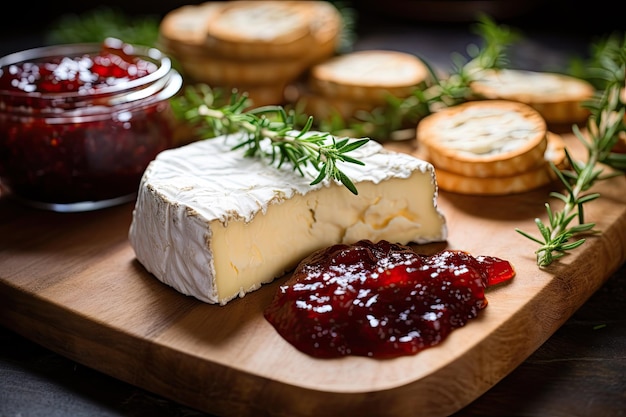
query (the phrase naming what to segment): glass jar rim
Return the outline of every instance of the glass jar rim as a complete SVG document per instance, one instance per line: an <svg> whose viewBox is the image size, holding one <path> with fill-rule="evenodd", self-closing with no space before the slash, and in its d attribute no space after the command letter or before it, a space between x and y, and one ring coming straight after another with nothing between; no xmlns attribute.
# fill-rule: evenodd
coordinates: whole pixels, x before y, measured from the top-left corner
<svg viewBox="0 0 626 417"><path fill-rule="evenodd" d="M123 52L138 58L147 59L158 65L156 71L124 83L100 88L87 96L105 96L136 89L154 83L168 75L172 69L171 59L157 48L124 43L120 41ZM0 69L8 66L31 61L39 61L54 57L77 56L90 53L99 52L109 39L101 43L83 43L63 44L37 47L16 52L0 57ZM37 97L43 99L58 99L84 97L85 93L77 92L28 92L0 89L0 95L10 95L16 97Z"/></svg>

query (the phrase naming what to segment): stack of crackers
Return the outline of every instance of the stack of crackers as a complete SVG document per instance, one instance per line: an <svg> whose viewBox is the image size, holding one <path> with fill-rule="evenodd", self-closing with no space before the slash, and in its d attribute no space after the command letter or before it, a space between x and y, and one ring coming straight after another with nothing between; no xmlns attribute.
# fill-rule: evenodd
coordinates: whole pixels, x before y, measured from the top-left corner
<svg viewBox="0 0 626 417"><path fill-rule="evenodd" d="M235 1L212 1L195 5L186 5L173 10L164 17L160 26L160 47L177 60L186 79L225 89L234 89L247 93L255 106L284 103L285 87L300 77L310 67L335 55L339 44L343 21L340 13L334 5L326 1L270 0L262 1L239 0Z"/></svg>
<svg viewBox="0 0 626 417"><path fill-rule="evenodd" d="M495 100L471 101L443 109L422 119L417 126L417 140L426 157L435 167L438 185L443 190L464 194L485 195L503 195L528 191L548 184L557 178L551 164L563 169L566 165L565 144L561 136L548 130L545 119L536 109L522 102Z"/></svg>

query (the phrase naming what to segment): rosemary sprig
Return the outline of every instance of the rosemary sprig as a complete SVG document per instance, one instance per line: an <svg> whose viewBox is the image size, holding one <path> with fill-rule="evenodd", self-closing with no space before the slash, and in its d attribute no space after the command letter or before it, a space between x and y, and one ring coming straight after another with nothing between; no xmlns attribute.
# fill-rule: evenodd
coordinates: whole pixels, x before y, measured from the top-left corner
<svg viewBox="0 0 626 417"><path fill-rule="evenodd" d="M587 123L586 135L574 124L573 133L583 144L587 152L587 158L585 162L574 160L566 148L566 156L572 169L561 171L552 164L553 169L565 187L565 193L551 192L551 196L562 201L564 205L560 211L553 210L549 203L545 204L548 217L547 225L537 218L535 222L542 237L537 238L519 229L515 231L541 245L536 252L537 263L541 268L550 265L553 261L562 257L569 251L582 245L586 239L570 240L581 234L594 232L595 223L586 223L584 217L584 204L600 197L600 193L588 192L597 182L623 174L626 169L626 155L612 152L621 134L626 133L624 122L625 104L622 95L625 90L626 53L619 55L604 55L596 61L602 66L589 73L602 78L605 89L586 105L592 111ZM617 170L605 175L604 170L607 165ZM621 51L626 51L626 43L623 43ZM578 223L572 223L576 218Z"/></svg>
<svg viewBox="0 0 626 417"><path fill-rule="evenodd" d="M592 84L598 90L605 90L611 81L611 77L598 76L598 69L606 66L607 59L614 62L626 62L626 51L624 39L625 34L620 34L616 32L598 40L590 45L590 57L587 59L583 57L574 57L569 64L568 73L573 76L586 80Z"/></svg>
<svg viewBox="0 0 626 417"><path fill-rule="evenodd" d="M315 185L327 178L338 181L354 194L359 194L353 182L340 168L338 163L342 162L363 165L365 164L347 154L366 144L369 139L350 140L346 137L339 139L329 133L312 131L313 118L309 116L305 125L297 130L295 125L296 116L293 112L289 113L281 106L266 106L254 108L249 107L250 102L245 94L232 93L228 102L221 104L222 95L205 84L186 86L184 94L173 99L172 106L178 117L196 126L197 130L205 139L237 132L243 133L244 140L233 147L233 149L245 148L244 157L266 157L272 165L279 168L288 161L299 174L305 176L305 167L310 166L318 173L310 184Z"/></svg>
<svg viewBox="0 0 626 417"><path fill-rule="evenodd" d="M471 83L480 78L483 73L488 70L504 68L509 65L508 56L508 51L512 44L520 39L521 35L508 26L496 24L490 17L484 15L479 17L477 24L472 29L483 39L483 45L470 44L467 49L469 60L457 52L452 55L452 70L446 77L440 78L431 68L431 73L436 82L430 87L424 90L414 92L420 103L426 103L429 114L441 108L456 105L468 100L475 96L471 88Z"/></svg>

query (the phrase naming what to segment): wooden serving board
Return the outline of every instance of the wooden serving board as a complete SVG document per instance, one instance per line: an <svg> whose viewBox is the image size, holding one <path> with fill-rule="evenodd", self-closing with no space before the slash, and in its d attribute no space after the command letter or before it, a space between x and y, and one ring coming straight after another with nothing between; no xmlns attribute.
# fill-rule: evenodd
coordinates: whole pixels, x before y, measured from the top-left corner
<svg viewBox="0 0 626 417"><path fill-rule="evenodd" d="M180 294L151 277L136 260L127 239L133 204L92 212L67 214L41 211L20 206L6 198L0 200L0 323L36 342L82 364L181 403L220 416L260 416L264 415L303 416L446 416L466 406L518 366L556 330L626 259L626 177L620 176L595 187L603 197L586 205L586 220L596 222L600 233L589 237L583 246L543 271L535 265L536 245L513 230L517 227L536 234L535 217L544 218L549 188L507 197L476 197L440 192L439 205L447 220L450 238L446 244L416 246L417 251L430 252L447 247L466 250L475 255L494 255L513 262L518 275L509 283L487 290L488 307L465 327L456 330L441 344L415 355L385 361L354 356L338 359L316 359L302 354L284 341L261 315L282 279L225 306L208 305Z"/></svg>

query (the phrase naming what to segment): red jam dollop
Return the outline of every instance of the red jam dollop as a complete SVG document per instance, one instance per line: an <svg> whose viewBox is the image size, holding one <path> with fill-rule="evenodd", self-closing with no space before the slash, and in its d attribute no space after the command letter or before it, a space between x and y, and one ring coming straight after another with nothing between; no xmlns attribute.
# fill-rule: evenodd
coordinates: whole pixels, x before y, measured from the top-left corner
<svg viewBox="0 0 626 417"><path fill-rule="evenodd" d="M300 263L289 280L281 287L263 314L282 337L302 352L315 357L330 358L349 355L388 358L414 354L440 343L456 328L463 326L487 306L485 291L487 287L510 280L516 273L508 261L489 256L472 256L464 251L446 250L431 256L420 255L408 246L382 241L375 243L368 240L362 240L353 245L335 245L312 254Z"/></svg>
<svg viewBox="0 0 626 417"><path fill-rule="evenodd" d="M159 152L175 146L175 120L169 101L181 88L182 78L171 66L170 60L154 49L135 47L116 40L108 40L101 45L82 44L39 48L3 57L0 62L0 177L14 195L26 201L57 207L82 207L85 203L112 201L111 205L132 200L136 194L143 171ZM68 209L62 211L83 211Z"/></svg>

